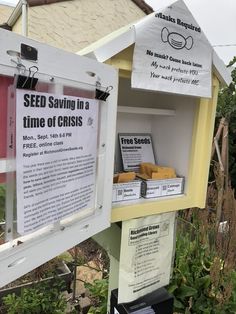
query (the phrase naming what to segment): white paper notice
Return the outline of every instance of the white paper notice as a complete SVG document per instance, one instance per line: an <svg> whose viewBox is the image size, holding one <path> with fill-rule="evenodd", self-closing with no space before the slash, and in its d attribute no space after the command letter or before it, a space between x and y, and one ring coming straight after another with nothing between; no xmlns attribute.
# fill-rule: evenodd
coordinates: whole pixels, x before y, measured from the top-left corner
<svg viewBox="0 0 236 314"><path fill-rule="evenodd" d="M119 141L123 166L124 171L134 171L139 172L140 163L145 162L155 163L155 159L153 150L152 139L150 134L119 134Z"/></svg>
<svg viewBox="0 0 236 314"><path fill-rule="evenodd" d="M133 59L132 82L132 87L135 88L153 90L188 95L204 97L211 97L211 78L212 50L211 46L199 26L182 0L180 0L162 10L154 13L135 25L136 35L136 39Z"/></svg>
<svg viewBox="0 0 236 314"><path fill-rule="evenodd" d="M16 130L17 138L16 142L17 216L17 229L20 234L28 233L85 209L93 208L94 203L97 143L98 105L96 100L22 90L17 90L16 103Z"/></svg>
<svg viewBox="0 0 236 314"><path fill-rule="evenodd" d="M155 290L168 284L170 279L174 241L175 223L175 212L173 212L150 216L143 218L135 219L122 222L122 233L120 258L118 303L131 302Z"/></svg>

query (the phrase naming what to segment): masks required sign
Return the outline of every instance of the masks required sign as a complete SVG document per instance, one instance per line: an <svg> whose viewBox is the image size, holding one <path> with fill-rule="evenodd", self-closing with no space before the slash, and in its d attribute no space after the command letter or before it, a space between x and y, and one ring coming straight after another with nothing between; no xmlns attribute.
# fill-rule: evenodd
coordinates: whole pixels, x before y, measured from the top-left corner
<svg viewBox="0 0 236 314"><path fill-rule="evenodd" d="M168 7L158 12L154 13L135 25L136 34L136 38L133 58L132 81L132 87L135 88L153 90L172 93L204 97L211 97L211 79L212 49L201 29L184 3L180 0Z"/></svg>

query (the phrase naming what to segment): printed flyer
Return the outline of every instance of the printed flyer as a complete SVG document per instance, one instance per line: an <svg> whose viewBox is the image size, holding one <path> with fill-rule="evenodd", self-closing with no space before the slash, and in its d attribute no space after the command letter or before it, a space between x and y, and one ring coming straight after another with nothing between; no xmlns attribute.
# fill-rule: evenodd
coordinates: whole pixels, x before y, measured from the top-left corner
<svg viewBox="0 0 236 314"><path fill-rule="evenodd" d="M24 90L17 90L16 99L16 170L17 193L17 231L21 234L32 232L44 226L48 225L85 209L91 209L94 205L95 182L97 150L98 104L96 100Z"/></svg>
<svg viewBox="0 0 236 314"><path fill-rule="evenodd" d="M122 233L120 258L118 303L131 302L155 290L168 284L170 279L173 252L174 250L175 226L175 212L149 216L142 218L125 221L122 222Z"/></svg>
<svg viewBox="0 0 236 314"><path fill-rule="evenodd" d="M136 35L136 39L133 58L132 81L131 83L133 88L145 89L180 94L204 97L211 97L211 91L212 87L211 78L212 54L212 48L203 32L182 0L180 0L162 10L151 14L142 21L135 25Z"/></svg>

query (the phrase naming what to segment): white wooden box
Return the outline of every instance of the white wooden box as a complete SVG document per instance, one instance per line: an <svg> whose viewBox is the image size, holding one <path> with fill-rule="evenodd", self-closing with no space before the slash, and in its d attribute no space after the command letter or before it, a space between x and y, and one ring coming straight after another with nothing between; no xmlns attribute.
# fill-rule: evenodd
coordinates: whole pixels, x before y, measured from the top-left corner
<svg viewBox="0 0 236 314"><path fill-rule="evenodd" d="M141 196L141 180L134 180L134 181L122 183L117 183L113 184L113 191L112 198L112 202L119 202L132 200L139 199Z"/></svg>
<svg viewBox="0 0 236 314"><path fill-rule="evenodd" d="M159 180L151 180L153 179L147 180L142 180L141 189L141 193L142 197L147 198L156 198L174 195L182 194L184 189L184 180L183 176L178 178L167 179Z"/></svg>

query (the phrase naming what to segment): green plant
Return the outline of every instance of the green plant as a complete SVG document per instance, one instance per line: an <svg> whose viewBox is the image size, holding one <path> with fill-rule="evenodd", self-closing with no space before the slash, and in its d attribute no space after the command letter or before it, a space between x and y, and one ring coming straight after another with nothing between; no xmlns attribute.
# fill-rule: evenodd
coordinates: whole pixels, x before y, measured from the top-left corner
<svg viewBox="0 0 236 314"><path fill-rule="evenodd" d="M234 67L231 72L232 81L228 86L221 89L218 96L217 112L216 125L216 129L222 117L226 119L226 122L229 126L229 133L228 137L229 141L229 175L230 173L232 187L235 189L236 187L236 133L236 68ZM235 56L228 66L235 66L236 62L236 58Z"/></svg>
<svg viewBox="0 0 236 314"><path fill-rule="evenodd" d="M93 304L94 305L90 307L88 314L106 314L107 312L107 307L108 287L108 280L109 279L105 278L100 280L95 280L93 284L86 283L85 286L89 291L92 298Z"/></svg>
<svg viewBox="0 0 236 314"><path fill-rule="evenodd" d="M236 284L235 259L230 249L234 249L229 241L231 241L229 231L224 233L219 233L214 215L205 210L193 209L189 219L185 217L179 217L175 263L172 280L167 290L174 295L174 304L175 310L179 313L192 314L228 314L236 312Z"/></svg>
<svg viewBox="0 0 236 314"><path fill-rule="evenodd" d="M236 68L233 68L231 72L232 81L228 86L221 89L218 96L217 112L217 116L224 117L229 121L232 116L232 115L236 113L236 96L235 92L236 86L235 88L236 82ZM229 63L228 67L233 67L236 62L236 57L234 57L232 61Z"/></svg>
<svg viewBox="0 0 236 314"><path fill-rule="evenodd" d="M10 294L3 298L3 305L5 309L5 313L10 314L64 314L66 306L66 302L65 298L60 294L64 286L64 282L58 278L56 278L50 286L44 282L36 284L33 288L29 288L23 289L20 296L14 294Z"/></svg>

